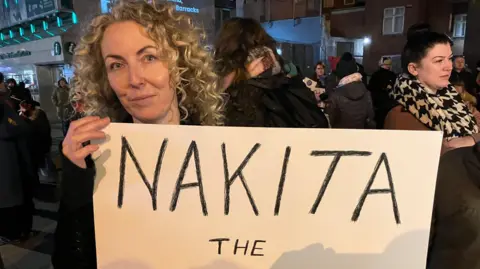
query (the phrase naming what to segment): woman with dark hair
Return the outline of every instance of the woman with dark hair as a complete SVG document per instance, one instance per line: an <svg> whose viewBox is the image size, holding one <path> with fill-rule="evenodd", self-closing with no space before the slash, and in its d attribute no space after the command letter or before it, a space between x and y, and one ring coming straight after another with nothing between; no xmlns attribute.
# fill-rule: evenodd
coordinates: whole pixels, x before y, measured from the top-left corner
<svg viewBox="0 0 480 269"><path fill-rule="evenodd" d="M393 90L390 92L390 96L399 104L388 113L385 122L385 129L418 130L433 130L442 131L444 136L444 144L443 151L454 148L472 146L480 137L478 133L478 127L474 117L463 102L460 96L449 82L450 74L452 70L452 41L447 35L426 31L412 32L402 54L402 66L404 74L398 77Z"/></svg>
<svg viewBox="0 0 480 269"><path fill-rule="evenodd" d="M316 63L315 67L315 71L311 78L313 80L317 82L317 87L321 88L325 88L326 72L326 65L321 61L320 61Z"/></svg>
<svg viewBox="0 0 480 269"><path fill-rule="evenodd" d="M328 127L328 123L324 114L317 106L314 94L306 87L298 76L288 78L284 68L284 64L281 57L277 54L275 41L256 20L248 18L233 18L226 22L222 27L216 41L214 54L217 73L223 80L222 84L228 95L225 110L226 125L235 126L282 127ZM299 123L298 118L310 120ZM294 104L289 97L296 98ZM289 91L293 85L295 91Z"/></svg>

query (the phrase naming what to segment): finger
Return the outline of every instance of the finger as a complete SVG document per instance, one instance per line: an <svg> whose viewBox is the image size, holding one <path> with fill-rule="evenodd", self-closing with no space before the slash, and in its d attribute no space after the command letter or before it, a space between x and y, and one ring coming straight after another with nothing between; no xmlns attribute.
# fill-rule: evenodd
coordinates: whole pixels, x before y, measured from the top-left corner
<svg viewBox="0 0 480 269"><path fill-rule="evenodd" d="M252 61L252 62L248 64L247 69L248 72L252 71L257 68L261 63L262 65L262 60L266 57L262 57L257 59L256 59Z"/></svg>
<svg viewBox="0 0 480 269"><path fill-rule="evenodd" d="M84 132L76 134L71 138L73 143L78 144L82 144L88 141L95 140L105 139L106 137L105 133L101 131L90 131L88 132Z"/></svg>
<svg viewBox="0 0 480 269"><path fill-rule="evenodd" d="M91 144L89 145L88 145L75 152L74 156L76 160L84 159L88 156L92 154L100 148L98 147L100 146Z"/></svg>
<svg viewBox="0 0 480 269"><path fill-rule="evenodd" d="M89 116L73 121L70 125L69 130L73 131L72 132L84 125L89 123L93 121L99 120L101 118L97 116Z"/></svg>
<svg viewBox="0 0 480 269"><path fill-rule="evenodd" d="M88 122L88 124L85 124L77 128L75 133L80 133L92 131L97 131L101 130L110 124L110 120L107 116L106 118L98 119L94 121Z"/></svg>

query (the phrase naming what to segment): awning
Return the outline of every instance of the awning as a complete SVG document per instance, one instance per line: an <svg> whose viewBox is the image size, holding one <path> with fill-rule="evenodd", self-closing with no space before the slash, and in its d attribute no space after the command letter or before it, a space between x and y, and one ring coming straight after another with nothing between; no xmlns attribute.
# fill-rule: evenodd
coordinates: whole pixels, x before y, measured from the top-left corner
<svg viewBox="0 0 480 269"><path fill-rule="evenodd" d="M302 44L318 44L322 43L322 19L319 15L318 17L313 17L293 19L275 21L262 23L262 25L269 35L273 37L276 41L281 42L295 43Z"/></svg>

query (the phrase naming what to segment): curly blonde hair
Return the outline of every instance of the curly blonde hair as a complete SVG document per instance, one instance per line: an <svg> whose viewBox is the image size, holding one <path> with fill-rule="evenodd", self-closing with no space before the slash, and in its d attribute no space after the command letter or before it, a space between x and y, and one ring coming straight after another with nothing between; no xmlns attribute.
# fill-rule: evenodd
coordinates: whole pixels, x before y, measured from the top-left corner
<svg viewBox="0 0 480 269"><path fill-rule="evenodd" d="M149 37L157 43L166 54L165 59L168 63L171 87L176 90L179 101L179 107L183 119L189 118L197 124L208 125L223 125L223 98L221 90L217 85L218 78L214 71L214 66L210 55L202 44L205 37L204 32L195 26L191 18L184 14L175 12L175 6L167 3L151 4L142 1L138 2L125 1L116 5L110 13L97 16L90 23L75 52L75 81L73 85L72 101L83 102L85 115L111 116L114 120L121 120L121 114L125 115L126 112L109 84L105 66L101 52L101 42L106 28L113 23L125 21L133 21L145 27Z"/></svg>

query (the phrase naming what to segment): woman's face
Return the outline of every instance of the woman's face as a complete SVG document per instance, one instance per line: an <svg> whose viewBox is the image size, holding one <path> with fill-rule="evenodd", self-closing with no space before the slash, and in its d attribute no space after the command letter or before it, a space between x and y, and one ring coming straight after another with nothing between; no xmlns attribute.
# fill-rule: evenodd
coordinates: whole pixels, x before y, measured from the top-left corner
<svg viewBox="0 0 480 269"><path fill-rule="evenodd" d="M317 77L323 76L325 74L325 70L323 66L321 65L317 65L316 68L315 72L316 72Z"/></svg>
<svg viewBox="0 0 480 269"><path fill-rule="evenodd" d="M457 57L454 62L455 69L460 71L464 69L465 67L465 59L462 57Z"/></svg>
<svg viewBox="0 0 480 269"><path fill-rule="evenodd" d="M66 87L67 84L66 83L64 80L60 80L59 82L59 86L63 88Z"/></svg>
<svg viewBox="0 0 480 269"><path fill-rule="evenodd" d="M168 67L166 63L160 59L162 52L160 47L153 40L149 38L145 29L134 21L116 22L106 28L101 45L101 50L109 80L110 85L125 109L133 118L134 122L163 124L168 123L178 123L179 117L179 111L175 92L170 85L170 79Z"/></svg>
<svg viewBox="0 0 480 269"><path fill-rule="evenodd" d="M419 64L410 63L409 68L410 73L418 78L418 80L428 87L432 90L436 90L449 86L449 79L453 68L452 65L452 52L450 44L437 44L428 51L427 55L423 58Z"/></svg>

